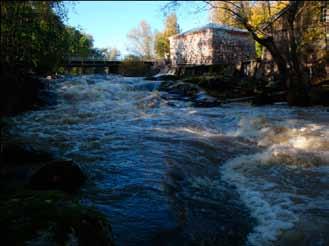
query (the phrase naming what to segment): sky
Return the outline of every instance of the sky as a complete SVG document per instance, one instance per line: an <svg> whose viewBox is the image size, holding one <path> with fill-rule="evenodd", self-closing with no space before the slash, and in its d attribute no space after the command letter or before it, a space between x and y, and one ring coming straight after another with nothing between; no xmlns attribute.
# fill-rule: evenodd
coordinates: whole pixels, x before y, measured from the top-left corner
<svg viewBox="0 0 329 246"><path fill-rule="evenodd" d="M92 35L94 39L94 47L101 48L114 47L120 50L123 55L128 54L127 47L128 41L126 37L128 32L132 29L138 26L139 22L143 20L147 21L151 26L153 30L162 31L165 18L162 8L168 2L162 1L79 1L72 5L68 6L68 17L67 24L76 27L80 27L85 32ZM181 31L185 31L193 28L207 24L209 21L208 12L205 10L195 11L203 5L199 2L191 2L186 1L181 3L181 5L176 12Z"/></svg>

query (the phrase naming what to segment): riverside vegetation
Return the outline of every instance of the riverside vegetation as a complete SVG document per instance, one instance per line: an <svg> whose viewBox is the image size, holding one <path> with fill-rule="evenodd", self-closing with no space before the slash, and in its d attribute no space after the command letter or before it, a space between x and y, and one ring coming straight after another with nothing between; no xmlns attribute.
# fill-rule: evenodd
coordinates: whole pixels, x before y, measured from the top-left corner
<svg viewBox="0 0 329 246"><path fill-rule="evenodd" d="M81 173L79 166L69 161L55 159L47 154L38 153L25 144L16 144L8 143L8 139L3 135L4 124L2 119L6 115L12 115L44 105L48 104L53 95L47 92L47 85L39 77L64 71L62 66L69 55L86 57L92 54L96 55L100 53L97 49L93 48L93 40L91 36L75 28L67 26L63 23L66 16L64 3L59 1L1 1L1 81L0 95L1 139L1 174L0 226L2 233L0 245L21 245L30 241L42 245L51 241L60 245L76 243L80 245L113 245L110 226L101 213L83 206L71 195L62 193L76 191L85 180L85 176ZM49 191L37 191L41 189ZM44 102L46 97L48 103Z"/></svg>

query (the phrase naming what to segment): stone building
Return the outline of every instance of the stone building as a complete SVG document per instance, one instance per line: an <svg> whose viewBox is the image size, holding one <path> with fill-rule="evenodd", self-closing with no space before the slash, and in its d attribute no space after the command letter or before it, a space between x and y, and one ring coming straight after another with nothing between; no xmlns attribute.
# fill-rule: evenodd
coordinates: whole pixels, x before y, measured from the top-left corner
<svg viewBox="0 0 329 246"><path fill-rule="evenodd" d="M175 35L169 38L170 42L170 58L173 67L191 65L201 65L234 64L255 58L255 45L254 41L250 35L246 30L235 28L229 26L211 23L202 27L193 29L180 34Z"/></svg>

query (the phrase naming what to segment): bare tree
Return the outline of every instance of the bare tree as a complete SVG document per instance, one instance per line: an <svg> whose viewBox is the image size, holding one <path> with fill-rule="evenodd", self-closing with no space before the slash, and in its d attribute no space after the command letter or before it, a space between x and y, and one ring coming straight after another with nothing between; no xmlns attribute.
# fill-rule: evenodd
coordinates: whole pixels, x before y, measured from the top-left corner
<svg viewBox="0 0 329 246"><path fill-rule="evenodd" d="M130 47L127 49L132 53L145 59L150 59L154 57L154 36L152 32L151 27L146 21L142 20L137 28L132 29L127 35L127 37L129 40Z"/></svg>
<svg viewBox="0 0 329 246"><path fill-rule="evenodd" d="M113 48L110 47L102 49L102 52L104 56L105 57L109 60L116 61L114 60L119 60L120 56L121 56L121 52L117 48Z"/></svg>

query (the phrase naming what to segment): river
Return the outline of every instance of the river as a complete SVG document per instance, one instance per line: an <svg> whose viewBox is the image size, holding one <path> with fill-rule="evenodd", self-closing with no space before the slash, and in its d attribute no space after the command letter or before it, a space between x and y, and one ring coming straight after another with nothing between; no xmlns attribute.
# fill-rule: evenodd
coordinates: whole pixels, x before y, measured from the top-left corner
<svg viewBox="0 0 329 246"><path fill-rule="evenodd" d="M114 238L117 245L323 245L329 245L329 108L294 108L282 104L260 107L253 107L247 104L227 104L210 108L194 107L191 103L166 96L166 92L157 91L159 82L146 81L140 78L131 78L109 75L83 75L54 81L49 85L58 96L58 104L22 114L9 119L12 126L9 132L13 140L32 144L36 149L49 151L58 157L72 159L81 166L89 179L78 194L81 203L95 207L106 214L113 228Z"/></svg>

